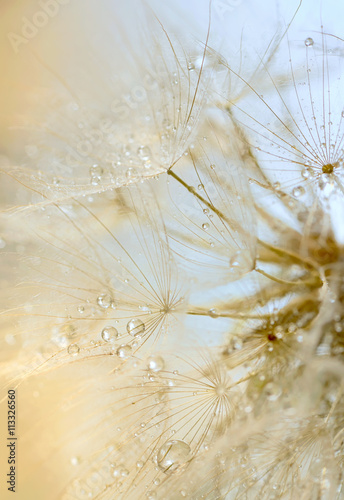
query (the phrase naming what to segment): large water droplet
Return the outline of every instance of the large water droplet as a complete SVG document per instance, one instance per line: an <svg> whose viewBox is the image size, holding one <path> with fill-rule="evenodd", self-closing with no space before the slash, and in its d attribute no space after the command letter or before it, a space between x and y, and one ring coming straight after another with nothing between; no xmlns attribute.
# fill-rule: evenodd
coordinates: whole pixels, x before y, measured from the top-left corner
<svg viewBox="0 0 344 500"><path fill-rule="evenodd" d="M129 358L132 352L132 349L130 345L123 345L119 347L116 352L117 356L122 359L126 359Z"/></svg>
<svg viewBox="0 0 344 500"><path fill-rule="evenodd" d="M186 442L179 440L171 440L164 443L158 452L157 458L157 462L158 466L163 472L167 474L171 474L175 472L188 462L191 458L191 451L190 447Z"/></svg>
<svg viewBox="0 0 344 500"><path fill-rule="evenodd" d="M112 299L110 295L105 293L98 296L97 300L97 304L101 307L105 309L109 308L112 304Z"/></svg>
<svg viewBox="0 0 344 500"><path fill-rule="evenodd" d="M102 330L101 335L102 339L107 342L113 342L118 336L118 332L116 328L111 326L107 326Z"/></svg>
<svg viewBox="0 0 344 500"><path fill-rule="evenodd" d="M90 169L91 183L92 185L96 185L100 183L102 178L103 172L104 174L103 168L98 165L93 165Z"/></svg>
<svg viewBox="0 0 344 500"><path fill-rule="evenodd" d="M134 336L138 336L143 334L145 330L145 326L143 322L139 319L132 319L128 322L127 326L127 330L130 335Z"/></svg>
<svg viewBox="0 0 344 500"><path fill-rule="evenodd" d="M304 188L302 186L298 186L294 188L292 192L293 196L297 197L295 198L302 196L305 192Z"/></svg>
<svg viewBox="0 0 344 500"><path fill-rule="evenodd" d="M276 401L280 396L282 392L280 385L274 382L269 382L264 386L264 391L268 400L272 401Z"/></svg>
<svg viewBox="0 0 344 500"><path fill-rule="evenodd" d="M139 157L144 161L146 161L150 159L152 153L151 152L150 148L146 146L140 146L137 152Z"/></svg>
<svg viewBox="0 0 344 500"><path fill-rule="evenodd" d="M80 349L78 345L76 344L71 344L68 348L67 350L69 354L73 355L77 355L79 353Z"/></svg>
<svg viewBox="0 0 344 500"><path fill-rule="evenodd" d="M148 369L152 371L157 372L164 369L164 361L162 357L157 355L153 355L148 358L148 364L147 362Z"/></svg>

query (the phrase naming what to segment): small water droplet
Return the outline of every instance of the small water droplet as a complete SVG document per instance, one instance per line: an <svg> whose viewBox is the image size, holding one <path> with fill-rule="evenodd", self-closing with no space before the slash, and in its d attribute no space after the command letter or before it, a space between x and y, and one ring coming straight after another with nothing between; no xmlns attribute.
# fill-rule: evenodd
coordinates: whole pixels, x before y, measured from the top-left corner
<svg viewBox="0 0 344 500"><path fill-rule="evenodd" d="M102 339L106 342L114 342L115 338L116 340L118 336L118 332L116 328L111 326L107 326L102 330L101 335Z"/></svg>
<svg viewBox="0 0 344 500"><path fill-rule="evenodd" d="M292 192L293 196L298 197L302 196L305 192L304 188L302 186L298 186L294 188Z"/></svg>
<svg viewBox="0 0 344 500"><path fill-rule="evenodd" d="M129 358L132 352L132 349L130 345L123 345L119 347L116 352L117 356L122 359L126 359Z"/></svg>
<svg viewBox="0 0 344 500"><path fill-rule="evenodd" d="M171 440L173 441L168 441L162 445L158 452L157 457L157 463L159 468L166 474L171 474L175 472L188 462L191 458L191 451L190 447L186 442L179 440Z"/></svg>
<svg viewBox="0 0 344 500"><path fill-rule="evenodd" d="M130 320L127 325L127 331L130 335L134 336L138 336L143 334L145 330L145 326L143 322L139 319L135 318Z"/></svg>
<svg viewBox="0 0 344 500"><path fill-rule="evenodd" d="M73 355L77 355L79 353L80 349L78 345L76 344L71 344L68 348L67 350L69 354Z"/></svg>
<svg viewBox="0 0 344 500"><path fill-rule="evenodd" d="M80 461L79 457L72 457L71 459L71 463L74 467L75 466L79 465Z"/></svg>
<svg viewBox="0 0 344 500"><path fill-rule="evenodd" d="M204 223L203 225L202 223L202 227L204 230L208 230L209 228L209 224L208 223Z"/></svg>
<svg viewBox="0 0 344 500"><path fill-rule="evenodd" d="M215 308L211 308L208 312L208 315L212 318L218 318L218 314L216 309Z"/></svg>
<svg viewBox="0 0 344 500"><path fill-rule="evenodd" d="M264 387L264 391L268 400L272 401L276 401L280 396L282 392L281 387L276 383L272 382L268 382Z"/></svg>
<svg viewBox="0 0 344 500"><path fill-rule="evenodd" d="M109 308L112 304L113 301L110 295L105 293L98 296L97 300L97 304L101 307L105 309Z"/></svg>
<svg viewBox="0 0 344 500"><path fill-rule="evenodd" d="M304 42L307 47L312 46L313 46L314 42L315 41L311 38L309 36L306 40L305 38L305 42Z"/></svg>
<svg viewBox="0 0 344 500"><path fill-rule="evenodd" d="M304 179L308 179L311 175L311 170L307 167L305 168L301 171L301 174Z"/></svg>
<svg viewBox="0 0 344 500"><path fill-rule="evenodd" d="M103 168L96 164L91 167L90 168L89 172L90 172L91 179L91 183L92 185L96 185L99 184L102 178L103 172L104 174Z"/></svg>
<svg viewBox="0 0 344 500"><path fill-rule="evenodd" d="M149 160L152 154L150 149L148 146L144 146L142 145L138 148L137 152L139 157L144 161L145 161Z"/></svg>
<svg viewBox="0 0 344 500"><path fill-rule="evenodd" d="M165 363L164 365L164 361L162 357L157 355L153 355L148 358L148 364L147 362L148 369L152 371L157 372L164 369Z"/></svg>

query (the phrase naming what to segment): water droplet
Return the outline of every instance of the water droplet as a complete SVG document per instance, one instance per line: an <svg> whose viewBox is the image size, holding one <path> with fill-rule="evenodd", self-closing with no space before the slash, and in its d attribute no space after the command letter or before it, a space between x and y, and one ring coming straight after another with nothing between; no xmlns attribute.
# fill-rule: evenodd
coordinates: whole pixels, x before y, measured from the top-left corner
<svg viewBox="0 0 344 500"><path fill-rule="evenodd" d="M204 230L208 230L209 228L209 224L208 223L204 223L203 225L202 223L202 227Z"/></svg>
<svg viewBox="0 0 344 500"><path fill-rule="evenodd" d="M139 147L137 151L139 157L144 161L146 161L150 159L152 153L149 147L143 145Z"/></svg>
<svg viewBox="0 0 344 500"><path fill-rule="evenodd" d="M292 192L293 196L298 197L302 196L305 192L304 188L302 186L298 186L294 188Z"/></svg>
<svg viewBox="0 0 344 500"><path fill-rule="evenodd" d="M101 335L102 339L106 342L113 342L118 336L118 332L116 328L111 326L107 326L102 330Z"/></svg>
<svg viewBox="0 0 344 500"><path fill-rule="evenodd" d="M304 41L306 42L304 42L307 47L312 46L313 46L314 42L315 41L311 38L309 37Z"/></svg>
<svg viewBox="0 0 344 500"><path fill-rule="evenodd" d="M234 336L230 339L230 341L227 349L227 353L230 354L235 351L240 350L243 348L243 341L240 337Z"/></svg>
<svg viewBox="0 0 344 500"><path fill-rule="evenodd" d="M190 447L186 442L179 440L171 440L173 441L168 441L162 445L158 452L157 458L157 462L158 466L163 472L167 474L171 474L175 472L188 462L191 458L191 451Z"/></svg>
<svg viewBox="0 0 344 500"><path fill-rule="evenodd" d="M152 371L157 372L164 369L165 363L164 365L164 361L162 357L157 355L153 355L148 358L148 364L147 362L148 369Z"/></svg>
<svg viewBox="0 0 344 500"><path fill-rule="evenodd" d="M218 318L218 314L216 309L214 308L213 308L209 310L208 313L210 317L214 318Z"/></svg>
<svg viewBox="0 0 344 500"><path fill-rule="evenodd" d="M92 185L96 185L100 183L103 173L104 173L103 168L96 164L91 167L89 171L90 173L91 179L91 183Z"/></svg>
<svg viewBox="0 0 344 500"><path fill-rule="evenodd" d="M101 307L105 309L109 308L112 304L113 301L110 295L109 295L105 293L98 296L97 300L97 304Z"/></svg>
<svg viewBox="0 0 344 500"><path fill-rule="evenodd" d="M74 467L75 466L79 465L80 461L79 457L72 457L71 459L71 463Z"/></svg>
<svg viewBox="0 0 344 500"><path fill-rule="evenodd" d="M77 331L74 325L70 324L67 323L60 326L58 329L54 329L53 332L52 339L58 346L63 347L67 347L70 343L70 342L76 335Z"/></svg>
<svg viewBox="0 0 344 500"><path fill-rule="evenodd" d="M280 396L282 392L281 388L278 384L273 382L270 382L266 384L264 388L264 391L268 400L272 401L276 401Z"/></svg>
<svg viewBox="0 0 344 500"><path fill-rule="evenodd" d="M129 358L132 352L132 349L130 345L123 345L119 347L116 352L117 356L122 359L126 359Z"/></svg>
<svg viewBox="0 0 344 500"><path fill-rule="evenodd" d="M139 319L132 319L128 322L127 327L127 331L130 335L134 336L138 336L143 334L145 330L145 326L143 322Z"/></svg>
<svg viewBox="0 0 344 500"><path fill-rule="evenodd" d="M304 179L308 179L311 175L311 171L308 167L304 168L301 172L301 174Z"/></svg>
<svg viewBox="0 0 344 500"><path fill-rule="evenodd" d="M71 344L68 348L67 350L69 354L73 355L77 355L79 353L80 349L78 345L76 344Z"/></svg>

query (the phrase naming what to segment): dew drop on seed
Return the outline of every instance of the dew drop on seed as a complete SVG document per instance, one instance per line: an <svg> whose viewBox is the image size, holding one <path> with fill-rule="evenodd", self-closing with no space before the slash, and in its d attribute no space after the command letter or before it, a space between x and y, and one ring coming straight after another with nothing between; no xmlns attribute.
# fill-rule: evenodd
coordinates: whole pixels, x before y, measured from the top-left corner
<svg viewBox="0 0 344 500"><path fill-rule="evenodd" d="M213 308L208 311L208 315L212 318L218 318L219 315L218 314L217 310L214 308Z"/></svg>
<svg viewBox="0 0 344 500"><path fill-rule="evenodd" d="M304 42L307 47L312 46L313 46L314 42L315 41L311 38L309 37L304 41L306 42Z"/></svg>
<svg viewBox="0 0 344 500"><path fill-rule="evenodd" d="M105 309L109 308L110 307L112 303L112 299L110 295L106 294L101 294L97 299L97 304L101 307Z"/></svg>
<svg viewBox="0 0 344 500"><path fill-rule="evenodd" d="M277 384L273 382L270 382L266 384L264 388L264 391L268 400L272 401L276 401L280 396L282 391L281 392L281 387Z"/></svg>
<svg viewBox="0 0 344 500"><path fill-rule="evenodd" d="M150 159L151 155L151 151L149 147L143 145L139 147L137 151L138 155L142 160L146 161Z"/></svg>
<svg viewBox="0 0 344 500"><path fill-rule="evenodd" d="M298 197L302 196L303 195L305 191L303 187L302 186L298 186L294 188L292 192L293 196L297 198Z"/></svg>
<svg viewBox="0 0 344 500"><path fill-rule="evenodd" d="M148 369L154 372L157 372L164 369L164 361L162 357L157 355L153 355L148 358L148 364L147 362Z"/></svg>
<svg viewBox="0 0 344 500"><path fill-rule="evenodd" d="M132 352L132 349L130 345L123 345L119 347L116 352L117 356L122 359L126 359L129 358Z"/></svg>
<svg viewBox="0 0 344 500"><path fill-rule="evenodd" d="M107 326L102 330L101 335L102 339L106 342L113 342L118 336L118 332L116 328L111 326Z"/></svg>
<svg viewBox="0 0 344 500"><path fill-rule="evenodd" d="M304 168L301 172L301 174L304 179L308 179L310 177L311 173L310 169L306 167L307 168Z"/></svg>
<svg viewBox="0 0 344 500"><path fill-rule="evenodd" d="M91 178L91 183L92 185L96 185L99 184L102 178L103 172L104 174L103 168L98 165L93 165L89 170Z"/></svg>
<svg viewBox="0 0 344 500"><path fill-rule="evenodd" d="M171 474L177 471L182 466L186 464L191 458L191 451L190 447L186 442L179 440L173 440L165 442L159 450L157 456L157 465L163 472L167 474Z"/></svg>
<svg viewBox="0 0 344 500"><path fill-rule="evenodd" d="M71 344L68 348L67 350L69 354L73 355L77 355L79 353L80 349L78 345L76 344Z"/></svg>
<svg viewBox="0 0 344 500"><path fill-rule="evenodd" d="M132 319L128 322L127 327L127 331L130 335L135 336L141 335L143 334L145 330L145 326L143 322L139 319Z"/></svg>

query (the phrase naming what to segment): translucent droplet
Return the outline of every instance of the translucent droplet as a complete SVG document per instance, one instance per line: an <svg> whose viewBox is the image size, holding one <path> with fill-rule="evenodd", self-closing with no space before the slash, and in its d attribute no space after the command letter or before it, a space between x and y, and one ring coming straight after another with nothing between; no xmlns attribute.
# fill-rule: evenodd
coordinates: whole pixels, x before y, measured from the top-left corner
<svg viewBox="0 0 344 500"><path fill-rule="evenodd" d="M243 348L243 341L240 337L234 336L230 339L230 341L227 350L228 354L229 354L235 351L240 350Z"/></svg>
<svg viewBox="0 0 344 500"><path fill-rule="evenodd" d="M103 168L102 168L98 165L94 165L90 168L91 184L95 185L99 184L102 178L103 172L104 174Z"/></svg>
<svg viewBox="0 0 344 500"><path fill-rule="evenodd" d="M101 307L105 309L109 308L112 304L112 299L110 295L105 293L106 294L101 294L97 299L97 304Z"/></svg>
<svg viewBox="0 0 344 500"><path fill-rule="evenodd" d="M294 188L292 192L293 196L298 197L302 196L305 192L304 188L302 186L298 186Z"/></svg>
<svg viewBox="0 0 344 500"><path fill-rule="evenodd" d="M111 326L107 326L102 330L101 335L102 339L106 342L113 342L118 336L118 332L116 328Z"/></svg>
<svg viewBox="0 0 344 500"><path fill-rule="evenodd" d="M209 310L208 313L210 317L214 318L218 318L218 314L216 309L214 308L213 308Z"/></svg>
<svg viewBox="0 0 344 500"><path fill-rule="evenodd" d="M306 42L304 42L307 47L310 46L312 46L314 44L314 40L312 38L308 37L305 41Z"/></svg>
<svg viewBox="0 0 344 500"><path fill-rule="evenodd" d="M143 322L139 319L132 319L128 322L127 327L127 331L130 335L135 336L141 335L143 334L145 330L145 326Z"/></svg>
<svg viewBox="0 0 344 500"><path fill-rule="evenodd" d="M280 396L282 392L281 388L278 384L273 382L270 382L265 385L264 390L268 400L273 401L277 400Z"/></svg>
<svg viewBox="0 0 344 500"><path fill-rule="evenodd" d="M157 462L158 466L163 472L167 474L171 474L175 472L188 462L191 458L191 451L190 447L186 442L179 440L171 440L173 441L168 441L162 445L158 452L157 458Z"/></svg>
<svg viewBox="0 0 344 500"><path fill-rule="evenodd" d="M304 179L308 179L311 175L311 173L310 169L306 167L307 168L304 168L301 172L301 174Z"/></svg>
<svg viewBox="0 0 344 500"><path fill-rule="evenodd" d="M62 347L67 347L70 343L73 338L75 338L77 331L74 325L70 324L67 323L62 325L58 328L53 330L52 340L59 346Z"/></svg>
<svg viewBox="0 0 344 500"><path fill-rule="evenodd" d="M148 369L152 371L157 372L164 369L165 363L164 365L164 361L162 357L157 355L153 355L148 358L148 364L147 362Z"/></svg>
<svg viewBox="0 0 344 500"><path fill-rule="evenodd" d="M123 345L119 347L116 352L117 356L122 359L126 359L129 358L132 352L132 349L130 345Z"/></svg>
<svg viewBox="0 0 344 500"><path fill-rule="evenodd" d="M79 457L72 457L71 459L71 463L74 467L75 466L79 465L80 461Z"/></svg>
<svg viewBox="0 0 344 500"><path fill-rule="evenodd" d="M71 344L68 348L67 350L69 354L73 355L77 355L79 353L80 349L78 345L76 344Z"/></svg>
<svg viewBox="0 0 344 500"><path fill-rule="evenodd" d="M145 161L149 160L152 154L150 148L146 146L140 146L137 151L139 157L144 161Z"/></svg>
<svg viewBox="0 0 344 500"><path fill-rule="evenodd" d="M208 223L204 223L203 225L202 223L202 227L204 230L208 230L209 228L209 224Z"/></svg>

